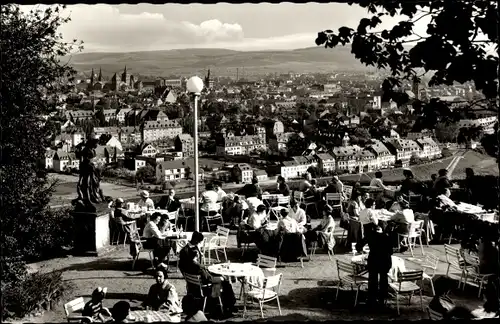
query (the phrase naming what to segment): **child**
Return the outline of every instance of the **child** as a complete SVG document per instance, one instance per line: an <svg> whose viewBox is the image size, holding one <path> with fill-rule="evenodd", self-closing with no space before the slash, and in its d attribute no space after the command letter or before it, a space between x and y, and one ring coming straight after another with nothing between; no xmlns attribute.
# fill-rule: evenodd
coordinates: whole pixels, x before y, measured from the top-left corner
<svg viewBox="0 0 500 324"><path fill-rule="evenodd" d="M92 296L90 301L86 303L83 310L82 315L85 316L91 317L94 322L105 322L112 316L108 309L102 306L102 302L104 298L107 291L107 287L103 288L99 287L93 291Z"/></svg>

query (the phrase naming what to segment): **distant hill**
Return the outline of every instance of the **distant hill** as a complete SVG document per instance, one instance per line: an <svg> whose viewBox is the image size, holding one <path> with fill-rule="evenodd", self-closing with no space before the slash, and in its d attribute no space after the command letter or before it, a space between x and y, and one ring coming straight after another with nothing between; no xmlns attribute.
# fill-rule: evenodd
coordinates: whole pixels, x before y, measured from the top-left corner
<svg viewBox="0 0 500 324"><path fill-rule="evenodd" d="M122 71L125 65L130 72L134 74L157 76L165 76L173 74L180 75L191 75L195 73L204 74L209 67L213 75L226 76L236 76L236 68L240 68L240 78L244 74L248 76L254 74L297 72L295 73L334 72L365 72L374 70L364 66L355 59L348 47L342 48L326 49L322 46L302 49L282 51L253 51L247 52L222 49L186 49L162 51L152 51L121 53L85 53L73 55L70 59L70 63L77 71L89 74L92 68L99 70L101 66L104 78L109 79L113 73Z"/></svg>

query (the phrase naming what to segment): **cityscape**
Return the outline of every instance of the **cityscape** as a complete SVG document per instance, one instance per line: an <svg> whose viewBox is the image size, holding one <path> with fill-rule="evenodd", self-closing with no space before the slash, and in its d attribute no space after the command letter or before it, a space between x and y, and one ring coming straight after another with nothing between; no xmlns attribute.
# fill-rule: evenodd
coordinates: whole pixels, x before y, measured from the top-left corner
<svg viewBox="0 0 500 324"><path fill-rule="evenodd" d="M2 205L2 245L2 320L17 322L113 321L167 322L246 319L292 320L492 318L499 315L498 195L498 76L477 76L476 70L466 77L455 76L457 64L469 74L468 61L454 61L442 68L423 51L410 52L432 37L431 24L441 28L435 17L450 9L440 3L437 14L425 4L409 13L402 5L395 17L384 5L372 4L387 20L379 25L392 33L372 32L387 43L388 52L360 55L363 22L367 26L375 21L374 10L360 4L302 4L74 5L52 11L47 17L71 16L69 21L30 16L30 10L51 10L57 6L6 6L3 37L20 39L13 45L5 41L9 59L2 59L2 100L8 108L3 112L2 189L12 206ZM55 25L65 37L32 35L35 46L23 42L24 32L15 23L22 16L27 26ZM188 286L203 281L205 271L216 288L215 275L223 278L218 296L194 296ZM432 305L443 296L469 308L457 313L437 313ZM18 287L32 287L49 298L19 305ZM411 35L395 36L402 16L413 18ZM76 38L72 46L83 40L80 50L54 50L61 42ZM421 296L406 306L397 302L405 292ZM469 5L480 16L498 7ZM486 42L494 43L486 26L477 23ZM22 234L36 238L43 248L20 238ZM372 290L394 290L394 295L380 296ZM484 60L499 60L483 47ZM412 291L402 291L401 282L411 282ZM388 256L389 267L373 265ZM188 272L190 261L203 270ZM187 307L201 297L203 307ZM398 52L400 64L386 57ZM195 249L201 254L193 260L186 260ZM151 298L167 298L156 307ZM220 196L212 204L209 197L212 192ZM21 58L30 54L42 63ZM400 42L401 49L391 50L393 42ZM49 293L43 279L53 282ZM290 262L288 250L298 250ZM449 295L438 291L448 284ZM251 16L262 16L258 25ZM280 243L272 250L275 235ZM383 250L386 235L390 247ZM344 25L355 26L347 33ZM482 63L474 61L478 72Z"/></svg>

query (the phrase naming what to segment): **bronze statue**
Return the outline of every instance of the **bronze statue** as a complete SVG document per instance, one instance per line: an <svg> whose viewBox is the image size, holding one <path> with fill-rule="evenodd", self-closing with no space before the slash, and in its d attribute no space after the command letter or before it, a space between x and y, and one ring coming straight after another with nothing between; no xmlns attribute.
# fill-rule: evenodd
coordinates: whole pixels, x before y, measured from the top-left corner
<svg viewBox="0 0 500 324"><path fill-rule="evenodd" d="M91 137L84 143L77 146L75 154L80 159L79 172L79 180L77 184L77 191L78 197L75 201L75 204L86 209L90 208L95 209L94 204L105 202L105 198L100 187L101 173L92 160L96 157L96 153L95 149L98 147L99 140L94 137Z"/></svg>

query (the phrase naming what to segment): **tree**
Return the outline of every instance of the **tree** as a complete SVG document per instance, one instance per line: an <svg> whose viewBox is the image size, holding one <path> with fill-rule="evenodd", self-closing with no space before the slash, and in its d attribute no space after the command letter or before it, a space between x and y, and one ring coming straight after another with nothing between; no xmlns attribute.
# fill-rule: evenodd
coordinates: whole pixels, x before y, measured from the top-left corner
<svg viewBox="0 0 500 324"><path fill-rule="evenodd" d="M356 29L344 26L338 29L338 33L328 30L318 33L316 44L331 48L341 45L351 44L351 51L362 64L387 70L391 74L382 84L384 100L392 99L399 104L408 103L408 95L398 90L404 81L422 83L425 72L432 74L427 85L451 85L455 82L461 83L472 82L477 90L482 92L487 110L492 110L499 114L498 104L499 84L497 80L500 70L498 57L488 54L488 49L494 46L499 52L497 27L499 24L498 3L493 1L403 1L381 0L359 0L348 2L368 9L369 16L360 20ZM430 128L450 115L450 109L446 104L435 99L425 103L417 103L420 107L420 112L428 121L426 127ZM401 16L402 20L390 29L374 30L382 24L383 18ZM415 24L422 19L430 19L427 28L427 35L418 35L415 31ZM411 48L405 44L413 44Z"/></svg>
<svg viewBox="0 0 500 324"><path fill-rule="evenodd" d="M440 122L442 123L437 123L435 127L435 132L436 138L439 142L444 143L456 142L459 130L457 125L454 123L448 123Z"/></svg>
<svg viewBox="0 0 500 324"><path fill-rule="evenodd" d="M303 152L307 149L308 145L308 143L306 139L299 136L293 136L288 140L287 145L287 154L289 157L294 156L302 155Z"/></svg>
<svg viewBox="0 0 500 324"><path fill-rule="evenodd" d="M155 170L153 166L149 164L145 165L147 166L138 169L136 173L136 179L138 179L140 181L150 181L155 179L156 173L155 175Z"/></svg>
<svg viewBox="0 0 500 324"><path fill-rule="evenodd" d="M15 280L8 275L12 268L5 260L19 259L25 261L30 261L53 254L62 244L61 220L48 206L55 184L49 180L46 172L38 163L45 157L46 137L51 132L42 124L39 116L54 109L46 98L61 92L69 91L66 85L73 77L75 71L59 59L69 54L76 44L63 42L61 36L57 33L58 27L70 20L60 16L61 6L51 7L43 11L36 9L28 13L23 13L17 5L1 5L0 38L2 51L1 60L1 89L2 107L1 112L0 177L2 181L0 209L0 215L2 222L0 243L2 252L1 264L2 274L2 292L4 281Z"/></svg>

